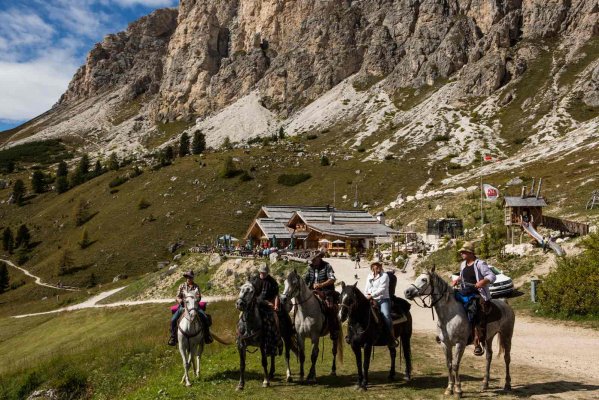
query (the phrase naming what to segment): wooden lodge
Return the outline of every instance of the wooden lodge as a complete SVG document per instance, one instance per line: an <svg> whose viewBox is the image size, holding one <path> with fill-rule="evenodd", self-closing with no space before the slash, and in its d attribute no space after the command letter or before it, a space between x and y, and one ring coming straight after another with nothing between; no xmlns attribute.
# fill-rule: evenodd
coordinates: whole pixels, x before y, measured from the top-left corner
<svg viewBox="0 0 599 400"><path fill-rule="evenodd" d="M275 246L279 248L308 249L326 248L329 252L349 252L351 248L362 250L373 246L378 238L391 238L400 233L385 225L385 217L382 212L373 217L368 211L356 210L339 210L329 206L263 206L259 211L248 229L244 238L254 246L258 244L262 246Z"/></svg>

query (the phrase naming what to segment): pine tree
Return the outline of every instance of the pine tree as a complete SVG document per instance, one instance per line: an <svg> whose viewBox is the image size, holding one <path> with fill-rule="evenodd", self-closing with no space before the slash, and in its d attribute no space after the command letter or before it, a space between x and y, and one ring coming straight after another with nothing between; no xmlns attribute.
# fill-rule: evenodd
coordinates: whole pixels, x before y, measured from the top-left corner
<svg viewBox="0 0 599 400"><path fill-rule="evenodd" d="M58 165L58 166L56 174L57 177L65 176L66 177L68 173L68 167L65 161L60 161L60 162Z"/></svg>
<svg viewBox="0 0 599 400"><path fill-rule="evenodd" d="M100 161L101 160L96 160L95 166L94 167L93 176L96 177L102 175L104 172L102 165Z"/></svg>
<svg viewBox="0 0 599 400"><path fill-rule="evenodd" d="M97 285L97 278L94 273L91 273L89 280L88 287L93 287Z"/></svg>
<svg viewBox="0 0 599 400"><path fill-rule="evenodd" d="M6 227L3 232L3 249L9 253L11 253L14 249L14 237L12 232L10 228Z"/></svg>
<svg viewBox="0 0 599 400"><path fill-rule="evenodd" d="M66 192L69 188L68 177L66 176L57 176L55 183L55 189L58 194Z"/></svg>
<svg viewBox="0 0 599 400"><path fill-rule="evenodd" d="M74 221L76 226L80 226L82 225L89 220L89 216L87 203L82 199L80 199L78 203L75 205L74 210Z"/></svg>
<svg viewBox="0 0 599 400"><path fill-rule="evenodd" d="M232 158L230 156L225 159L221 168L220 175L223 178L231 178L235 176L239 171L237 170Z"/></svg>
<svg viewBox="0 0 599 400"><path fill-rule="evenodd" d="M284 139L285 137L285 133L283 128L282 125L279 129L278 134L278 139Z"/></svg>
<svg viewBox="0 0 599 400"><path fill-rule="evenodd" d="M173 147L169 145L169 146L166 147L164 153L164 157L168 162L172 162L174 158L174 152Z"/></svg>
<svg viewBox="0 0 599 400"><path fill-rule="evenodd" d="M232 148L232 145L229 137L227 135L223 141L222 146L221 144L221 149L224 150L228 150Z"/></svg>
<svg viewBox="0 0 599 400"><path fill-rule="evenodd" d="M84 154L81 158L79 162L78 169L80 171L81 175L85 177L89 172L90 166L90 162L88 154Z"/></svg>
<svg viewBox="0 0 599 400"><path fill-rule="evenodd" d="M179 155L180 157L184 157L185 155L189 154L189 147L190 145L189 136L187 132L183 132L180 138L179 151Z"/></svg>
<svg viewBox="0 0 599 400"><path fill-rule="evenodd" d="M88 232L86 228L84 228L82 232L82 234L80 242L78 243L81 249L84 249L88 247L91 243L89 237Z"/></svg>
<svg viewBox="0 0 599 400"><path fill-rule="evenodd" d="M21 179L17 179L14 184L12 196L15 203L20 206L24 204L23 203L25 195L25 186L22 180Z"/></svg>
<svg viewBox="0 0 599 400"><path fill-rule="evenodd" d="M60 255L59 258L58 262L56 266L56 275L60 276L64 275L68 273L72 265L72 260L68 251L67 250L63 250Z"/></svg>
<svg viewBox="0 0 599 400"><path fill-rule="evenodd" d="M192 154L196 155L199 154L203 153L205 151L206 143L205 136L202 131L199 130L194 133L192 144Z"/></svg>
<svg viewBox="0 0 599 400"><path fill-rule="evenodd" d="M15 248L23 247L24 249L28 248L30 243L31 237L29 230L25 224L23 224L18 228L15 240Z"/></svg>
<svg viewBox="0 0 599 400"><path fill-rule="evenodd" d="M0 293L4 293L9 287L10 279L6 263L2 262L0 262Z"/></svg>
<svg viewBox="0 0 599 400"><path fill-rule="evenodd" d="M329 166L330 164L330 162L327 156L323 155L320 160L320 165L323 166Z"/></svg>
<svg viewBox="0 0 599 400"><path fill-rule="evenodd" d="M39 170L35 170L32 175L31 183L33 192L38 193L43 193L45 189L45 176L43 172Z"/></svg>
<svg viewBox="0 0 599 400"><path fill-rule="evenodd" d="M114 152L110 154L108 162L108 169L111 170L115 171L119 169L120 167L119 161L117 156Z"/></svg>

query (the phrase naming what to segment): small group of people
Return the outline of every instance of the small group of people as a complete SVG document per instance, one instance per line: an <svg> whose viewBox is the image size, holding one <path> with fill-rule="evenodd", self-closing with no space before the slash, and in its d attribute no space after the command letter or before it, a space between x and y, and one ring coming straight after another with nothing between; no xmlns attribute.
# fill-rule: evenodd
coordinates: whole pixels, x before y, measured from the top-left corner
<svg viewBox="0 0 599 400"><path fill-rule="evenodd" d="M452 283L457 287L456 296L464 306L473 329L474 354L480 357L484 352L482 346L486 338L486 315L490 306L491 297L489 287L497 278L485 261L478 259L475 254L474 245L468 241L459 250L463 260L461 264L459 277ZM337 315L340 295L335 289L336 278L332 266L324 260L326 252L321 249L311 260L304 279L309 288L315 292L323 301L331 338L335 339L341 330ZM397 343L393 330L392 309L392 298L394 294L390 292L390 277L383 269L383 264L378 258L370 264L371 271L368 275L363 294L378 308L388 330L388 336L397 347ZM259 304L263 305L268 317L278 326L277 314L280 310L279 284L270 274L268 264L262 263L258 270L258 277L251 282L255 287ZM186 293L193 291L201 298L200 289L194 281L193 270L183 273L186 281L179 286L176 299L179 305L171 320L171 334L168 344L174 346L177 342L177 323L184 310L183 303ZM209 330L209 317L201 309L199 314L205 330L206 343L212 342Z"/></svg>

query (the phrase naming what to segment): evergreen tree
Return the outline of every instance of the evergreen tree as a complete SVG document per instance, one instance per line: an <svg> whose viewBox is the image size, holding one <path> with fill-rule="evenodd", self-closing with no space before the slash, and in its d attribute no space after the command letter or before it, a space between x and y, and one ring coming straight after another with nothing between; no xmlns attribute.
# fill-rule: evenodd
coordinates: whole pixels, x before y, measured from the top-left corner
<svg viewBox="0 0 599 400"><path fill-rule="evenodd" d="M180 138L179 149L179 155L180 157L184 157L185 155L189 154L189 147L190 145L189 136L187 132L183 132Z"/></svg>
<svg viewBox="0 0 599 400"><path fill-rule="evenodd" d="M231 178L235 176L239 171L237 170L232 158L231 156L227 157L223 163L222 168L221 166L220 176L224 178Z"/></svg>
<svg viewBox="0 0 599 400"><path fill-rule="evenodd" d="M85 227L82 232L82 234L80 242L78 243L81 249L85 249L86 248L91 244L90 241L87 229Z"/></svg>
<svg viewBox="0 0 599 400"><path fill-rule="evenodd" d="M9 282L10 280L6 263L2 262L0 262L0 293L4 293L9 287Z"/></svg>
<svg viewBox="0 0 599 400"><path fill-rule="evenodd" d="M120 164L117 156L114 152L110 154L108 162L108 169L111 170L115 171L119 169L120 168Z"/></svg>
<svg viewBox="0 0 599 400"><path fill-rule="evenodd" d="M222 146L221 144L221 149L224 150L228 150L232 148L232 145L229 137L227 135L223 141Z"/></svg>
<svg viewBox="0 0 599 400"><path fill-rule="evenodd" d="M85 177L89 172L90 166L90 162L88 154L84 154L81 158L77 167L81 174L81 175Z"/></svg>
<svg viewBox="0 0 599 400"><path fill-rule="evenodd" d="M10 228L6 227L3 232L3 249L9 253L11 253L14 249L14 237L12 232Z"/></svg>
<svg viewBox="0 0 599 400"><path fill-rule="evenodd" d="M14 200L17 205L21 206L23 203L25 195L25 186L22 180L18 178L15 182L12 195Z"/></svg>
<svg viewBox="0 0 599 400"><path fill-rule="evenodd" d="M87 203L82 199L80 199L78 203L75 205L74 210L74 221L76 226L81 226L86 222L89 220L89 216Z"/></svg>
<svg viewBox="0 0 599 400"><path fill-rule="evenodd" d="M18 228L15 240L15 248L17 248L22 247L26 249L28 248L30 243L31 237L29 230L24 223Z"/></svg>
<svg viewBox="0 0 599 400"><path fill-rule="evenodd" d="M192 144L192 154L196 155L199 154L203 153L205 151L206 143L205 136L202 131L199 130L194 133Z"/></svg>
<svg viewBox="0 0 599 400"><path fill-rule="evenodd" d="M278 134L278 139L284 139L285 137L285 133L283 128L282 125L279 129Z"/></svg>
<svg viewBox="0 0 599 400"><path fill-rule="evenodd" d="M169 146L166 147L164 153L164 158L165 158L167 162L172 162L174 158L174 152L173 147L169 145Z"/></svg>
<svg viewBox="0 0 599 400"><path fill-rule="evenodd" d="M101 163L100 160L96 160L95 166L94 167L93 176L96 177L102 175L104 171Z"/></svg>
<svg viewBox="0 0 599 400"><path fill-rule="evenodd" d="M97 285L97 278L94 273L91 273L89 280L88 287L93 287Z"/></svg>
<svg viewBox="0 0 599 400"><path fill-rule="evenodd" d="M57 176L55 183L55 189L59 194L62 193L66 192L69 188L68 177L66 176Z"/></svg>
<svg viewBox="0 0 599 400"><path fill-rule="evenodd" d="M72 260L68 251L67 250L63 250L60 255L56 267L56 275L61 276L67 274L72 266Z"/></svg>
<svg viewBox="0 0 599 400"><path fill-rule="evenodd" d="M35 170L32 175L32 182L31 180L32 190L36 193L43 193L45 189L45 176L43 172L39 170Z"/></svg>
<svg viewBox="0 0 599 400"><path fill-rule="evenodd" d="M56 176L59 177L63 176L66 177L68 173L68 167L65 161L60 161L60 162L57 169Z"/></svg>
<svg viewBox="0 0 599 400"><path fill-rule="evenodd" d="M330 162L327 156L323 155L320 160L320 165L323 166L329 166L330 164Z"/></svg>

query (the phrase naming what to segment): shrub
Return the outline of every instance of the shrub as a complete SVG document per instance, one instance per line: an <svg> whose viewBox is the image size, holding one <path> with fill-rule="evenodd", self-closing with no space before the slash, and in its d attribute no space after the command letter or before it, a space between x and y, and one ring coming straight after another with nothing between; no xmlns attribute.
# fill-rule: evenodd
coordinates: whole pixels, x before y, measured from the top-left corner
<svg viewBox="0 0 599 400"><path fill-rule="evenodd" d="M357 151L360 153L362 153L366 151L365 147L360 146L360 147L357 148Z"/></svg>
<svg viewBox="0 0 599 400"><path fill-rule="evenodd" d="M11 173L14 169L15 163L19 162L26 163L34 163L46 165L61 161L72 157L60 140L46 140L21 144L0 151L0 170Z"/></svg>
<svg viewBox="0 0 599 400"><path fill-rule="evenodd" d="M220 171L219 173L219 177L229 179L241 174L242 171L237 169L233 161L232 157L228 156L224 161Z"/></svg>
<svg viewBox="0 0 599 400"><path fill-rule="evenodd" d="M306 136L307 140L312 140L317 139L318 136L315 134L310 134Z"/></svg>
<svg viewBox="0 0 599 400"><path fill-rule="evenodd" d="M330 164L330 162L327 156L323 155L320 160L320 165L323 166L329 166Z"/></svg>
<svg viewBox="0 0 599 400"><path fill-rule="evenodd" d="M392 154L388 154L383 158L388 161L390 160L393 160L394 159L394 155Z"/></svg>
<svg viewBox="0 0 599 400"><path fill-rule="evenodd" d="M180 138L179 147L179 157L183 157L190 153L189 152L190 148L190 141L189 136L187 132L183 132Z"/></svg>
<svg viewBox="0 0 599 400"><path fill-rule="evenodd" d="M205 135L202 131L198 130L198 131L194 132L192 143L192 147L191 152L195 155L200 154L204 152L206 147Z"/></svg>
<svg viewBox="0 0 599 400"><path fill-rule="evenodd" d="M297 174L283 174L278 177L277 182L282 185L287 186L294 186L306 181L311 178L311 174L307 173L299 173Z"/></svg>
<svg viewBox="0 0 599 400"><path fill-rule="evenodd" d="M151 204L148 202L143 198L141 198L138 203L138 209L141 210L148 208Z"/></svg>
<svg viewBox="0 0 599 400"><path fill-rule="evenodd" d="M592 234L582 243L585 248L582 254L572 257L560 258L556 269L548 274L539 287L539 304L541 311L552 314L556 314L570 317L574 316L599 315L599 278L597 272L599 268L599 234Z"/></svg>
<svg viewBox="0 0 599 400"><path fill-rule="evenodd" d="M23 203L25 196L25 186L22 180L21 179L17 179L14 184L13 189L12 195L15 203L20 206L24 204Z"/></svg>
<svg viewBox="0 0 599 400"><path fill-rule="evenodd" d="M247 182L253 180L253 178L248 172L244 170L241 174L240 178L238 179L243 182Z"/></svg>
<svg viewBox="0 0 599 400"><path fill-rule="evenodd" d="M31 183L32 189L35 193L39 194L44 192L46 184L46 180L45 176L43 172L39 170L35 170L32 175Z"/></svg>
<svg viewBox="0 0 599 400"><path fill-rule="evenodd" d="M221 146L221 150L229 150L232 148L232 144L230 139L227 135L227 137L225 137Z"/></svg>
<svg viewBox="0 0 599 400"><path fill-rule="evenodd" d="M443 135L435 135L433 138L434 141L439 142L446 142L450 140L450 136L447 134Z"/></svg>
<svg viewBox="0 0 599 400"><path fill-rule="evenodd" d="M127 178L123 176L119 176L110 181L108 185L111 188L113 188L121 185L128 181L128 178Z"/></svg>

